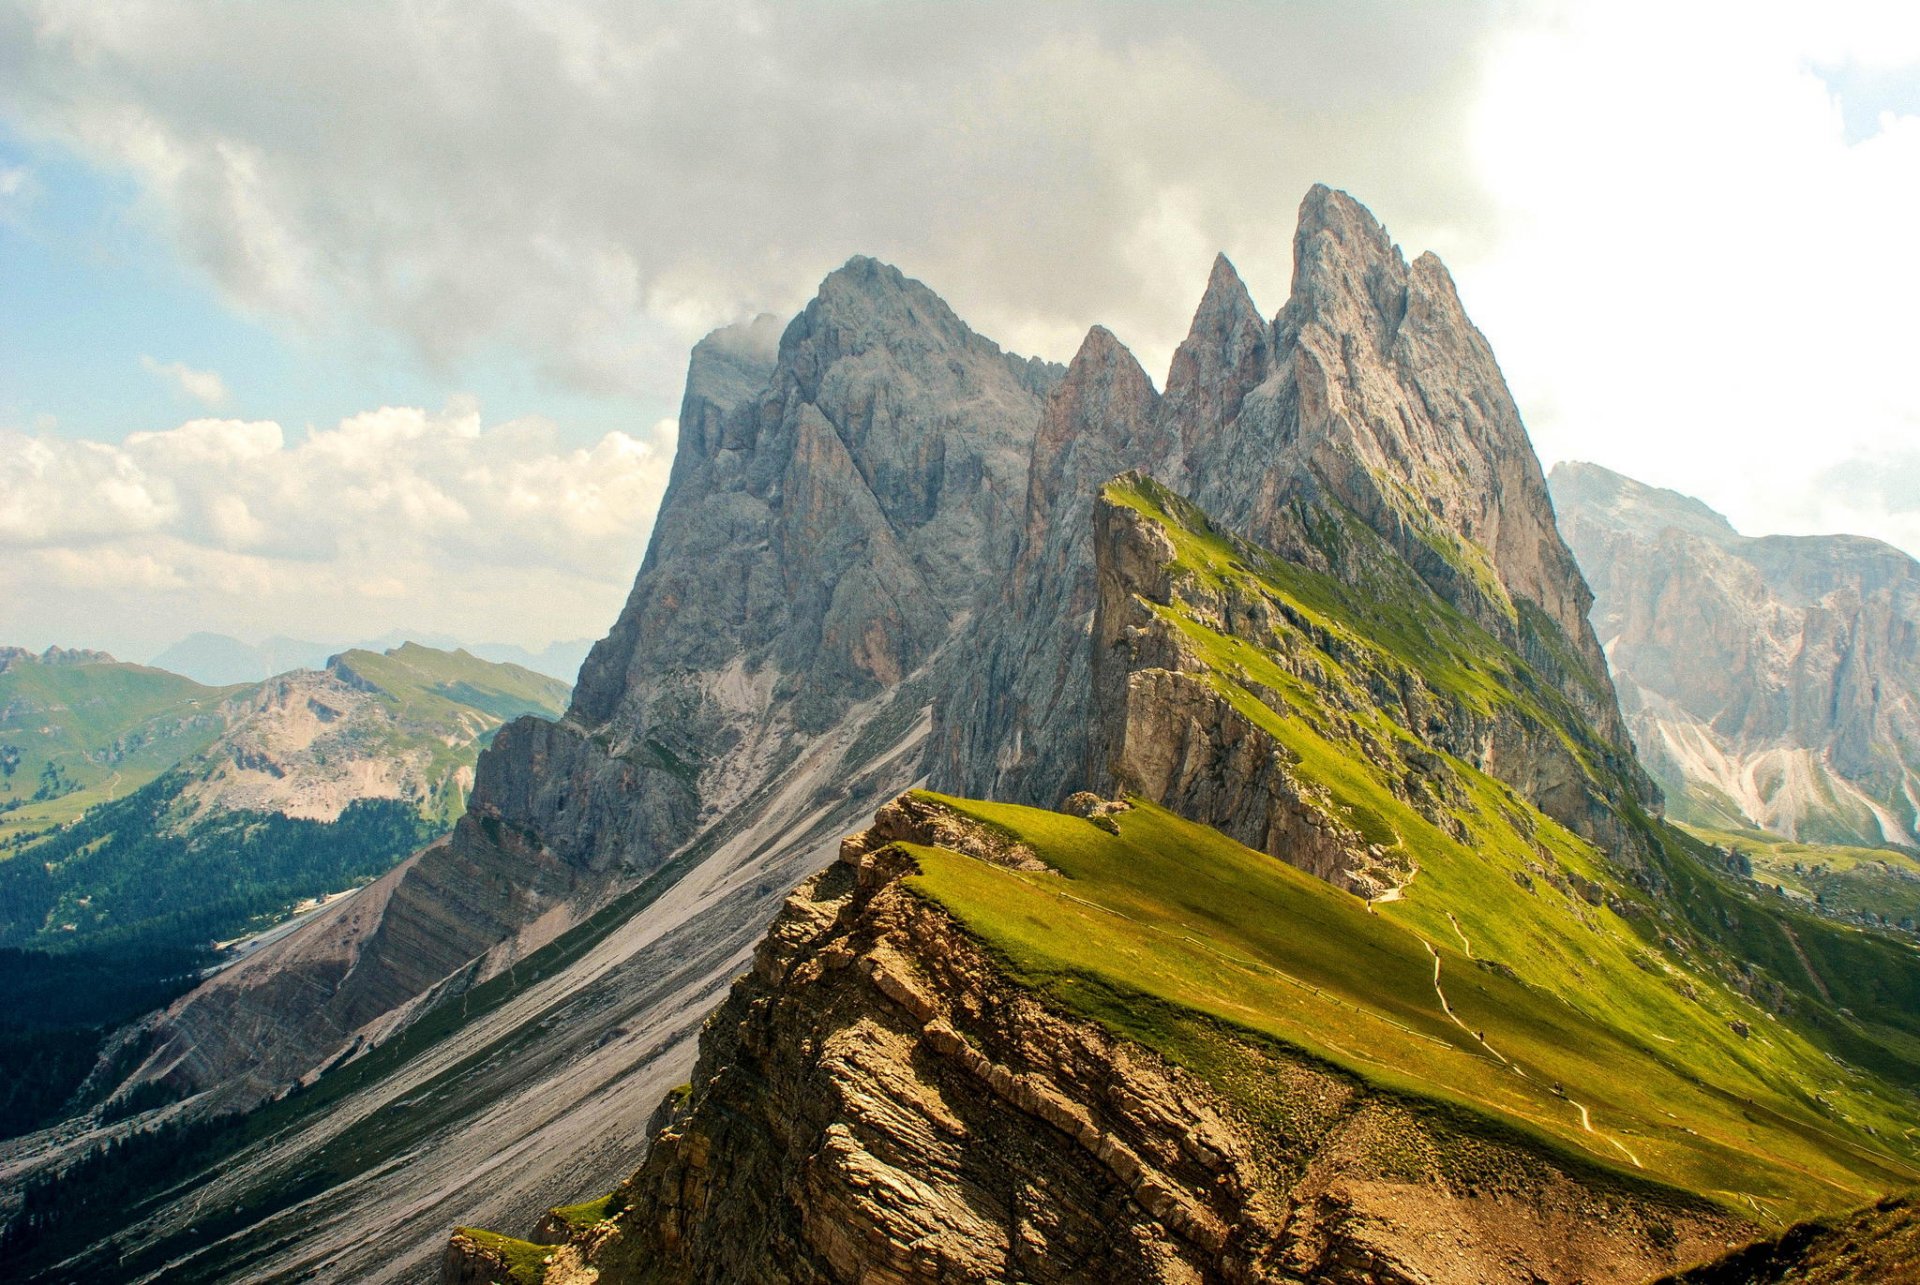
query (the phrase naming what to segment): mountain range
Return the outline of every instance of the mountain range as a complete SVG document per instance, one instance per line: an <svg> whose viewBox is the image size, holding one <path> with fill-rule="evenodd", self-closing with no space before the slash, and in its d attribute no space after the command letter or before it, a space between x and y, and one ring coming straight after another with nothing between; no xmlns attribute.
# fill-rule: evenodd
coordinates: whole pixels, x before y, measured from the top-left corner
<svg viewBox="0 0 1920 1285"><path fill-rule="evenodd" d="M1581 574L1502 374L1436 257L1406 258L1358 202L1320 186L1301 205L1289 301L1267 319L1222 257L1162 388L1100 327L1065 368L1011 355L971 330L926 286L864 257L832 273L798 317L719 330L692 352L672 479L631 597L556 720L523 716L498 730L451 834L185 996L140 1030L112 1093L149 1109L91 1116L0 1149L0 1170L23 1191L14 1250L37 1278L422 1280L477 1281L1113 1281L1550 1282L1647 1280L1918 1182L1920 961L1908 942L1820 919L1729 868L1722 851L1663 821L1661 792L1638 758Z"/></svg>
<svg viewBox="0 0 1920 1285"><path fill-rule="evenodd" d="M380 637L349 644L328 644L274 636L253 645L225 634L198 632L176 641L151 659L148 664L214 686L254 682L295 670L324 668L331 656L350 650L385 651L408 642L443 651L464 650L483 660L519 666L570 685L592 642L588 639L556 641L537 651L511 644L493 643L466 644L449 635L417 630L394 630Z"/></svg>
<svg viewBox="0 0 1920 1285"><path fill-rule="evenodd" d="M10 1083L0 1107L0 1136L21 1132L85 1088L106 1029L168 1000L234 951L216 951L324 898L372 880L447 826L463 808L476 756L503 721L529 712L556 713L565 701L565 685L525 670L406 643L383 654L354 651L333 657L324 669L289 672L258 684L212 689L158 669L122 664L102 653L7 651L0 659L0 1000L0 1058ZM108 1075L97 1084L102 1094L116 1086Z"/></svg>

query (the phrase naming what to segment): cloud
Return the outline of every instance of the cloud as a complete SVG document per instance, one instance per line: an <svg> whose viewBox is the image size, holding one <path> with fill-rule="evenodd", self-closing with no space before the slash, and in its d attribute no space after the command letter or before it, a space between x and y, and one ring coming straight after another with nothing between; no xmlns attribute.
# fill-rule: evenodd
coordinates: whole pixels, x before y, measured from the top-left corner
<svg viewBox="0 0 1920 1285"><path fill-rule="evenodd" d="M668 419L639 436L614 431L588 447L564 446L551 422L530 418L488 426L475 405L457 401L440 412L389 406L351 417L329 429L290 434L275 422L205 419L107 444L0 431L0 637L100 637L101 620L115 619L133 656L201 627L248 634L306 627L309 637L370 636L401 624L469 637L546 640L601 633L625 596L667 480L675 425Z"/></svg>
<svg viewBox="0 0 1920 1285"><path fill-rule="evenodd" d="M1494 344L1545 458L1585 458L1703 497L1751 533L1836 526L1920 545L1874 492L1835 487L1830 466L1908 443L1920 418L1920 385L1910 376L1920 331L1911 302L1920 292L1914 229L1920 226L1920 115L1884 112L1871 136L1858 137L1821 63L1905 59L1907 83L1920 83L1920 11L1909 5L1678 5L1629 2L1574 6L1504 36L1492 55L1475 131L1477 161L1497 202L1492 247L1456 267L1465 301Z"/></svg>
<svg viewBox="0 0 1920 1285"><path fill-rule="evenodd" d="M707 5L591 3L364 6L16 2L0 13L0 106L24 128L137 177L151 214L240 307L321 327L345 319L403 335L428 357L447 360L501 341L529 351L550 375L584 389L676 394L688 341L712 326L763 310L794 311L823 274L856 252L889 258L945 293L964 316L1012 347L1066 358L1093 320L1113 325L1160 367L1181 335L1215 251L1226 248L1268 296L1285 292L1294 208L1314 180L1351 185L1410 237L1448 222L1470 228L1483 205L1460 144L1496 2L1421 7L1345 0L1181 6L1017 3L782 6L739 0Z"/></svg>
<svg viewBox="0 0 1920 1285"><path fill-rule="evenodd" d="M228 401L229 391L222 377L215 371L194 369L181 362L162 363L149 355L142 355L140 362L142 369L167 381L183 393L209 407L217 407Z"/></svg>
<svg viewBox="0 0 1920 1285"><path fill-rule="evenodd" d="M1333 0L1176 6L1141 3L639 4L609 0L385 6L0 0L0 111L14 128L132 177L140 209L237 307L284 324L400 338L429 363L510 350L563 386L672 399L696 334L744 314L795 311L824 273L856 251L890 259L942 292L971 323L1016 350L1066 358L1092 322L1110 325L1157 375L1186 326L1214 250L1227 250L1269 312L1286 295L1295 207L1312 181L1344 186L1371 206L1410 251L1438 250L1498 352L1545 458L1588 458L1704 497L1749 531L1828 521L1878 533L1897 530L1880 500L1814 497L1824 469L1891 449L1920 417L1920 382L1912 381L1920 217L1920 9L1902 0L1823 4L1550 0L1427 5ZM352 502L454 523L472 500L457 488L359 477ZM210 538L239 548L289 538L245 495L245 510L188 506ZM88 522L188 502L168 492L94 498Z"/></svg>

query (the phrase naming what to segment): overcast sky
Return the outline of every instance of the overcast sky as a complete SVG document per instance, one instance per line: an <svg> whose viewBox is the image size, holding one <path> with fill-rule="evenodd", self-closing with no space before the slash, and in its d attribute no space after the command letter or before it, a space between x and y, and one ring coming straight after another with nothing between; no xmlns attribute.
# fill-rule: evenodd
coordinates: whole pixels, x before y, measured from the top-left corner
<svg viewBox="0 0 1920 1285"><path fill-rule="evenodd" d="M604 633L636 571L669 463L686 350L707 328L762 311L791 314L825 273L856 252L895 261L1005 347L1065 360L1096 321L1119 333L1158 377L1188 322L1216 250L1230 254L1269 315L1284 303L1295 209L1311 182L1339 185L1373 208L1408 252L1438 251L1501 359L1544 461L1584 458L1706 498L1748 532L1857 530L1920 552L1920 4L1623 3L953 4L318 3L0 3L0 643L98 645L139 660L193 629L344 640L405 628L528 644Z"/></svg>

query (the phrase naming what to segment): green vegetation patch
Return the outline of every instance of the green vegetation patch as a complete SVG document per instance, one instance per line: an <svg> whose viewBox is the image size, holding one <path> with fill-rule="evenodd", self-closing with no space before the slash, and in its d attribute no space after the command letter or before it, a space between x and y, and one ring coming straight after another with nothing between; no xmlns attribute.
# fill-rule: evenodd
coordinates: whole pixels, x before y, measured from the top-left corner
<svg viewBox="0 0 1920 1285"><path fill-rule="evenodd" d="M547 1272L547 1257L552 1251L551 1247L536 1244L480 1228L461 1227L455 1229L456 1233L467 1236L480 1248L498 1256L507 1263L511 1285L540 1285ZM510 1285L507 1281L495 1285Z"/></svg>
<svg viewBox="0 0 1920 1285"><path fill-rule="evenodd" d="M0 859L7 858L100 803L125 797L213 742L223 725L216 711L240 687L212 688L162 670L120 663L52 664L24 661L0 671Z"/></svg>
<svg viewBox="0 0 1920 1285"><path fill-rule="evenodd" d="M610 1192L596 1199L576 1204L556 1207L550 1210L551 1214L567 1224L573 1231L583 1231L610 1219L622 1210L617 1201L617 1193Z"/></svg>
<svg viewBox="0 0 1920 1285"><path fill-rule="evenodd" d="M911 848L923 871L908 883L955 914L1028 985L1197 1071L1179 1013L1197 1014L1300 1050L1382 1088L1468 1112L1595 1163L1703 1195L1775 1223L1812 1211L1844 1207L1920 1177L1904 1156L1890 1155L1885 1142L1920 1122L1908 1097L1847 1083L1825 1054L1702 975L1686 979L1701 999L1686 997L1664 963L1645 970L1627 956L1642 949L1631 932L1588 926L1542 930L1540 909L1499 936L1507 948L1501 968L1480 967L1484 946L1463 939L1422 888L1372 914L1361 900L1144 801L1113 817L1117 834L1065 814L928 795L966 815L1012 830L1060 874L1019 873L939 849ZM1562 941L1571 935L1589 948L1577 977L1567 970ZM1536 936L1553 943L1537 957L1511 948ZM1803 1085L1827 1087L1829 1108L1815 1106ZM1436 965L1456 1022L1440 1007Z"/></svg>
<svg viewBox="0 0 1920 1285"><path fill-rule="evenodd" d="M1901 848L1803 842L1747 826L1682 826L1693 838L1743 859L1755 882L1828 913L1855 921L1874 922L1913 931L1920 925L1920 854Z"/></svg>

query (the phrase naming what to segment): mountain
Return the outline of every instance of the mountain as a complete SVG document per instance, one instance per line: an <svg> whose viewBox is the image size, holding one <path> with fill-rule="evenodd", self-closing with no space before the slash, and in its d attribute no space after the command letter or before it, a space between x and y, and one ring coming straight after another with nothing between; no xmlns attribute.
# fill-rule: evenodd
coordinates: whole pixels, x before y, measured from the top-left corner
<svg viewBox="0 0 1920 1285"><path fill-rule="evenodd" d="M122 1101L187 1098L0 1151L30 1224L15 1257L44 1280L419 1279L441 1257L446 1280L1044 1280L1634 1281L1920 1178L1909 1142L1920 973L1909 947L1799 914L1659 818L1659 795L1634 758L1575 569L1511 398L1437 259L1406 260L1358 203L1322 187L1302 203L1292 299L1268 322L1221 260L1161 393L1112 334L1095 329L1067 370L1013 357L966 327L927 287L869 259L849 261L785 329L767 319L714 333L693 350L673 477L632 595L558 721L518 719L482 754L467 811L449 836L185 997Z"/></svg>
<svg viewBox="0 0 1920 1285"><path fill-rule="evenodd" d="M1886 1144L1920 1114L1902 1092L1911 1021L1873 997L1881 983L1920 987L1912 953L1752 902L1714 881L1696 845L1642 815L1643 850L1624 863L1525 800L1526 763L1471 761L1500 705L1539 735L1583 736L1576 704L1396 559L1370 527L1343 530L1374 576L1356 585L1227 534L1191 503L1135 474L1095 496L1094 744L1122 799L1078 796L1063 813L914 792L893 802L791 901L703 1038L689 1093L667 1105L645 1165L608 1202L615 1219L566 1236L552 1261L592 1268L600 1281L946 1279L1635 1280L1715 1253L1752 1226L1875 1195L1920 1176L1910 1145ZM1807 959L1760 958L1726 931L1735 917L1796 942ZM1880 1005L1880 1033L1846 1031L1848 1000ZM485 1246L450 1253L451 1278Z"/></svg>
<svg viewBox="0 0 1920 1285"><path fill-rule="evenodd" d="M184 795L196 808L273 812L290 817L332 821L355 799L390 798L405 801L436 827L448 826L463 811L478 753L501 725L528 714L554 715L564 707L569 691L564 683L514 665L486 662L465 651L446 652L408 642L382 653L353 649L330 658L324 669L283 674L230 699L222 711L228 727L195 765Z"/></svg>
<svg viewBox="0 0 1920 1285"><path fill-rule="evenodd" d="M448 837L183 998L127 1092L191 1093L183 1117L260 1105L290 1132L272 1162L210 1171L202 1194L161 1211L128 1249L166 1257L208 1232L202 1201L249 1221L220 1254L246 1257L257 1233L291 1259L351 1257L357 1271L399 1275L410 1261L367 1239L367 1221L402 1220L426 1257L448 1213L506 1221L538 1210L536 1191L632 1168L612 1125L685 1076L695 1031L794 884L831 858L842 834L921 775L930 704L959 658L953 643L1011 554L1035 423L1060 368L1010 355L970 330L927 287L867 258L831 273L807 308L784 328L770 318L709 335L691 354L676 460L654 535L626 610L587 660L566 716L509 723L480 760L469 808ZM355 1179L326 1200L288 1209L322 1157L388 1155L411 1154L406 1171ZM459 1179L511 1135L512 1179L485 1191ZM117 1134L110 1126L73 1143L22 1146L16 1175ZM424 1090L440 1105L400 1120L396 1104ZM407 1194L430 1173L442 1175L441 1200L422 1202Z"/></svg>
<svg viewBox="0 0 1920 1285"><path fill-rule="evenodd" d="M448 825L463 808L475 757L502 721L530 712L557 713L566 699L565 685L526 671L408 644L386 653L347 652L321 670L292 672L251 687L210 689L161 671L120 664L98 654L8 655L0 677L11 828L0 873L0 1064L14 1085L0 1109L0 1137L40 1123L88 1078L103 1030L168 1003L214 960L209 943L248 935L305 903L373 880ZM109 1078L89 1106L116 1086Z"/></svg>
<svg viewBox="0 0 1920 1285"><path fill-rule="evenodd" d="M257 682L293 670L320 669L338 648L321 643L276 636L257 644L249 644L230 636L199 631L167 647L149 662L153 667L179 673L209 684L225 686Z"/></svg>
<svg viewBox="0 0 1920 1285"><path fill-rule="evenodd" d="M0 648L0 854L18 850L97 804L133 792L182 759L202 751L216 739L226 722L220 707L235 689L208 687L174 673L118 662L105 653L52 648L38 655L16 648Z"/></svg>
<svg viewBox="0 0 1920 1285"><path fill-rule="evenodd" d="M1049 805L1097 777L1081 740L1088 726L1085 637L1096 599L1086 517L1095 490L1116 472L1139 467L1270 549L1324 574L1364 582L1385 555L1567 692L1595 737L1586 750L1598 772L1544 764L1526 792L1558 819L1618 845L1633 839L1612 821L1622 805L1657 808L1657 796L1634 761L1599 646L1586 619L1588 593L1557 531L1539 466L1485 338L1468 322L1446 269L1429 253L1408 264L1377 222L1350 197L1318 186L1302 202L1291 298L1271 324L1262 320L1229 262L1219 258L1161 397L1125 349L1102 329L1092 332L1051 403L1036 446L1020 550L1000 600L983 614L967 650L980 659L937 715L933 784L959 793ZM1508 744L1494 752L1531 755L1554 746ZM1357 542L1341 533L1363 528L1373 534Z"/></svg>
<svg viewBox="0 0 1920 1285"><path fill-rule="evenodd" d="M1920 565L1896 548L1859 536L1743 536L1706 504L1587 464L1561 464L1550 481L1562 526L1595 593L1593 620L1606 648L1643 761L1665 788L1677 819L1714 827L1764 829L1798 840L1842 844L1920 844Z"/></svg>
<svg viewBox="0 0 1920 1285"><path fill-rule="evenodd" d="M323 669L334 654L350 650L383 652L410 642L441 651L461 650L464 644L448 635L416 630L393 630L378 638L363 640L349 646L304 641L275 636L255 645L224 635L200 631L171 645L151 660L150 665L215 685L250 683L290 671ZM590 648L591 640L559 640L536 652L513 644L485 643L464 645L465 651L484 660L515 665L570 684Z"/></svg>

